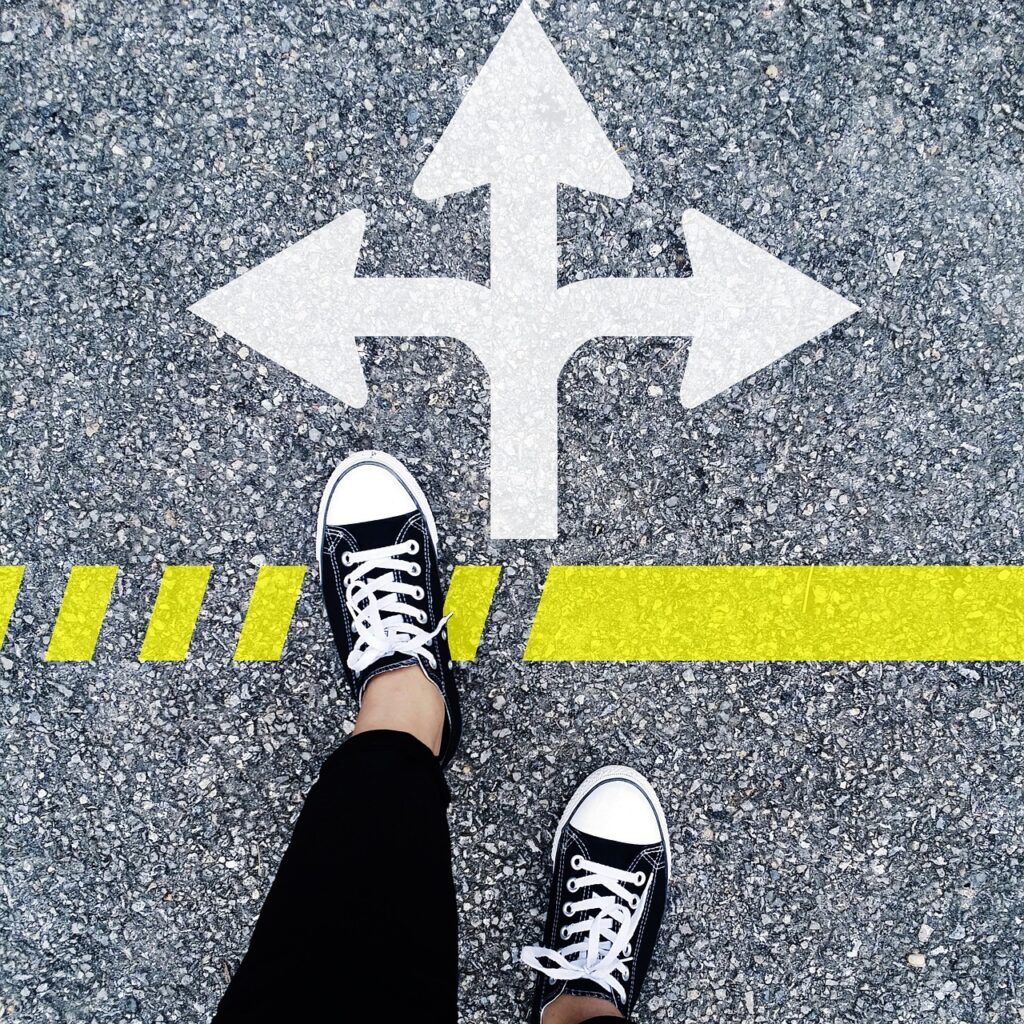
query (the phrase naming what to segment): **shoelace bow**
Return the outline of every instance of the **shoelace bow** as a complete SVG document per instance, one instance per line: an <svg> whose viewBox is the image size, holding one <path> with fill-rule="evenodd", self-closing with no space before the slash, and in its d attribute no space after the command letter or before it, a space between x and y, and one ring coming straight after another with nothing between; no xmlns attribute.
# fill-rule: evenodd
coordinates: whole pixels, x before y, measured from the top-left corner
<svg viewBox="0 0 1024 1024"><path fill-rule="evenodd" d="M631 941L644 911L650 889L644 872L628 872L595 863L577 855L572 858L571 867L578 873L567 880L566 887L570 894L584 888L593 890L590 897L577 903L567 902L562 909L568 918L584 913L590 915L563 928L560 935L563 940L577 939L558 950L537 946L523 948L521 955L523 962L554 980L588 980L625 1001L626 995L623 983L628 981L632 950ZM625 885L640 886L646 886L640 896L630 892ZM610 895L596 895L597 888L605 889Z"/></svg>
<svg viewBox="0 0 1024 1024"><path fill-rule="evenodd" d="M359 673L382 658L392 654L402 653L428 662L431 668L436 668L436 659L426 647L441 631L451 616L444 616L432 632L419 628L427 622L427 614L402 598L423 601L425 591L420 586L400 581L399 573L415 576L420 572L419 564L399 557L418 553L418 541L412 540L404 543L356 552L344 552L341 561L345 567L355 567L344 577L345 599L357 640L348 658L348 667Z"/></svg>

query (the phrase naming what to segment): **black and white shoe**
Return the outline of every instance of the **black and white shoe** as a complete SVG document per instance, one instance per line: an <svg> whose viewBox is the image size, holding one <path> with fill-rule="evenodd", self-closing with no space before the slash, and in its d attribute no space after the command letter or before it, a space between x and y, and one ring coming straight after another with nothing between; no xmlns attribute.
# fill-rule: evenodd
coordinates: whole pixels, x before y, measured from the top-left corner
<svg viewBox="0 0 1024 1024"><path fill-rule="evenodd" d="M626 1018L631 1014L647 972L667 902L671 854L664 814L653 788L638 772L625 767L609 766L594 773L577 789L559 823L552 853L554 868L544 945L522 949L522 961L539 972L530 1024L542 1024L546 1007L562 994L608 999Z"/></svg>
<svg viewBox="0 0 1024 1024"><path fill-rule="evenodd" d="M327 614L349 683L359 702L369 682L380 673L417 664L443 696L446 715L439 758L446 767L455 754L461 731L461 716L448 643L436 546L437 530L427 499L407 469L395 458L377 451L362 451L349 456L334 471L324 491L318 516L317 558Z"/></svg>

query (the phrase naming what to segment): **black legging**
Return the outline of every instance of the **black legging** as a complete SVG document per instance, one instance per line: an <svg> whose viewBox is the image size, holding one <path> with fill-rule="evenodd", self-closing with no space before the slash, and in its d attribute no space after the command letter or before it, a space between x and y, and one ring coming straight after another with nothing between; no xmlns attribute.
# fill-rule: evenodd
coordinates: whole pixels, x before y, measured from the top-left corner
<svg viewBox="0 0 1024 1024"><path fill-rule="evenodd" d="M256 924L249 947L218 1008L214 1024L317 1022L416 1022L420 1024L455 1024L457 1015L458 960L456 903L451 864L451 846L446 811L451 796L436 758L423 744L405 732L373 731L351 738L328 758L306 800L289 845ZM527 1012L508 1007L508 1022L524 1019ZM621 1019L601 1017L587 1024L621 1024Z"/></svg>

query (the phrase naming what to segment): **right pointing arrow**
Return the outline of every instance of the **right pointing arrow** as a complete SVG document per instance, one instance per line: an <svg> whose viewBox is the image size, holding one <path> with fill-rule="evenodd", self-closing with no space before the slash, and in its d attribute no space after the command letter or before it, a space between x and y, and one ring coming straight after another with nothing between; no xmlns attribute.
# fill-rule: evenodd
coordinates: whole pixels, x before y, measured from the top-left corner
<svg viewBox="0 0 1024 1024"><path fill-rule="evenodd" d="M584 336L676 336L693 338L680 388L682 404L691 409L723 392L854 314L858 307L707 216L689 208L682 220L692 271L690 278L596 278L568 285L558 292L560 311L554 322L573 325Z"/></svg>
<svg viewBox="0 0 1024 1024"><path fill-rule="evenodd" d="M680 392L682 404L690 409L721 393L857 312L857 306L692 208L684 213L683 224L693 275L687 301L690 308L688 319L692 341Z"/></svg>

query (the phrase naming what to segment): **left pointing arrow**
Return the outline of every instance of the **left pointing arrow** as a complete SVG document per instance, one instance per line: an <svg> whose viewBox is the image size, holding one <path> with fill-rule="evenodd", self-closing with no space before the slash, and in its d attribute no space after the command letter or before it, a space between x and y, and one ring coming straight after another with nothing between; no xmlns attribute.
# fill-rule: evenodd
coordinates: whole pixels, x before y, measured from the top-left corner
<svg viewBox="0 0 1024 1024"><path fill-rule="evenodd" d="M361 407L367 402L367 386L355 340L336 299L351 288L366 221L362 212L354 209L200 300L190 311L351 406Z"/></svg>

